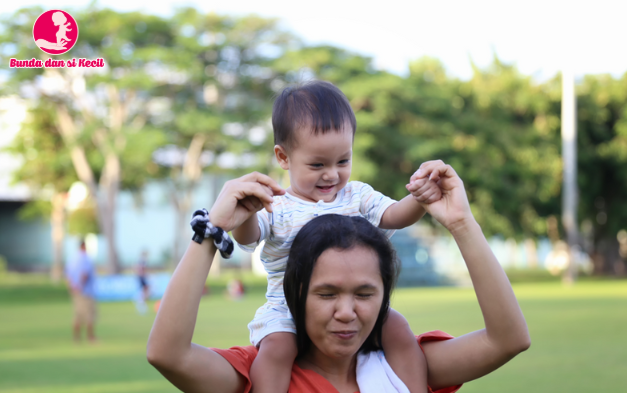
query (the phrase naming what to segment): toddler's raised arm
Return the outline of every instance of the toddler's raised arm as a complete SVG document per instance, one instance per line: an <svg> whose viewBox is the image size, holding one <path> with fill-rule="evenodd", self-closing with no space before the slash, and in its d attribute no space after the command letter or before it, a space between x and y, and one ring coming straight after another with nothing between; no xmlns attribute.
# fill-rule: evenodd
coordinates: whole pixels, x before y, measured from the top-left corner
<svg viewBox="0 0 627 393"><path fill-rule="evenodd" d="M406 187L411 194L407 196L387 209L382 218L379 226L384 229L401 229L414 224L424 216L425 210L421 203L431 203L441 198L441 190L437 183L431 180L427 177L418 179L415 173L410 180L410 182ZM413 192L409 189L413 184Z"/></svg>

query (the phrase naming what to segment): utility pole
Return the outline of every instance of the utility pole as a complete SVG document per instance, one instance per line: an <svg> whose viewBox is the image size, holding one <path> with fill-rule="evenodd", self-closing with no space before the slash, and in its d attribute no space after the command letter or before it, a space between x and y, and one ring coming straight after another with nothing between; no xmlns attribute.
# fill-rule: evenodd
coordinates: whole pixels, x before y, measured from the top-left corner
<svg viewBox="0 0 627 393"><path fill-rule="evenodd" d="M575 281L577 277L577 266L573 252L578 242L577 215L578 198L577 179L577 159L576 100L574 76L571 70L565 69L562 73L561 129L562 145L563 177L562 200L562 221L566 234L566 238L568 246L568 256L569 262L563 276L563 283L567 285L572 285Z"/></svg>

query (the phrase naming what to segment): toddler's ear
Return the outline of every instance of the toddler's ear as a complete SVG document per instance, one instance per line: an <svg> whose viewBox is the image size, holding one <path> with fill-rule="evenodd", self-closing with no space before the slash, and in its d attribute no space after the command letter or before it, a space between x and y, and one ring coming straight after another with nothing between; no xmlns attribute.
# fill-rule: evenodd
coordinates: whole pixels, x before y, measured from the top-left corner
<svg viewBox="0 0 627 393"><path fill-rule="evenodd" d="M274 147L274 151L277 161L281 167L281 168L285 170L289 170L289 161L287 153L283 146L279 145L275 145Z"/></svg>

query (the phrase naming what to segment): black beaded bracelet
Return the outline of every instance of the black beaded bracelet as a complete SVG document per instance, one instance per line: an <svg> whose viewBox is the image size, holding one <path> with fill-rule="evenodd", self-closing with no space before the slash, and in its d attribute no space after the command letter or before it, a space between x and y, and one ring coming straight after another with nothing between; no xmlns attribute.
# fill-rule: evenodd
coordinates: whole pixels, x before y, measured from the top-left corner
<svg viewBox="0 0 627 393"><path fill-rule="evenodd" d="M228 259L231 257L234 250L234 244L227 232L220 228L213 225L209 222L209 214L207 210L203 208L194 212L190 224L194 232L192 240L200 244L201 244L204 239L209 237L213 238L215 246L218 248L222 257Z"/></svg>

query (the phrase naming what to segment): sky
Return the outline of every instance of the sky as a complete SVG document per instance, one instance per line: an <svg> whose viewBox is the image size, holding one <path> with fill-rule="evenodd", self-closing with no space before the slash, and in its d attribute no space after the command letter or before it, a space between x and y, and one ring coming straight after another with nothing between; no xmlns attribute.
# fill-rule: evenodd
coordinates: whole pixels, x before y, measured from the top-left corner
<svg viewBox="0 0 627 393"><path fill-rule="evenodd" d="M327 0L306 1L260 0L200 1L109 0L96 3L120 11L140 10L165 16L171 15L175 6L190 5L207 12L235 15L257 14L261 16L279 18L283 27L294 32L309 44L331 44L373 57L376 67L402 75L407 73L409 61L425 56L434 57L442 61L450 75L465 79L472 75L471 60L481 68L490 64L495 54L504 62L515 64L521 72L541 81L552 77L561 70L568 68L579 78L585 74L610 73L617 77L627 72L627 60L625 20L627 13L627 0L566 1L546 0L511 1L495 0L454 1L394 0L377 1ZM61 9L84 8L90 2L78 0L37 1L22 0L18 2L4 1L0 3L0 14L7 14L27 5L42 5L47 9Z"/></svg>

